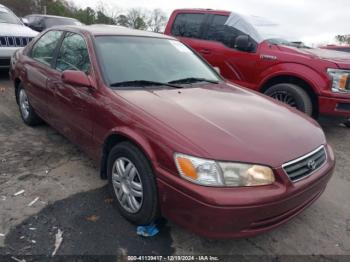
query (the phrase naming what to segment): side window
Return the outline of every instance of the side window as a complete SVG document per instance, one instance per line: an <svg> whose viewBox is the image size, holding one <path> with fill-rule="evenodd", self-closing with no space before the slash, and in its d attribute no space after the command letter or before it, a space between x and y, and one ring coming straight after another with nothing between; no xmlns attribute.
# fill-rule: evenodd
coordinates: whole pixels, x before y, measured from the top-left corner
<svg viewBox="0 0 350 262"><path fill-rule="evenodd" d="M172 27L172 32L171 30L172 35L176 36L194 38L200 38L200 29L205 17L205 14L178 14L176 17Z"/></svg>
<svg viewBox="0 0 350 262"><path fill-rule="evenodd" d="M52 60L54 56L54 52L62 34L62 32L60 31L50 31L46 33L35 43L35 44L33 48L32 47L31 56L32 58L48 65L51 65Z"/></svg>
<svg viewBox="0 0 350 262"><path fill-rule="evenodd" d="M214 15L211 24L209 25L206 37L207 40L215 41L220 42L228 47L233 48L234 48L234 45L236 37L243 34L242 32L238 30L233 27L225 25L226 22L228 18L228 16L220 15Z"/></svg>
<svg viewBox="0 0 350 262"><path fill-rule="evenodd" d="M73 33L66 33L59 51L56 64L56 69L60 71L71 70L77 70L82 71L87 73L90 67L90 63L88 51L85 40L81 35Z"/></svg>

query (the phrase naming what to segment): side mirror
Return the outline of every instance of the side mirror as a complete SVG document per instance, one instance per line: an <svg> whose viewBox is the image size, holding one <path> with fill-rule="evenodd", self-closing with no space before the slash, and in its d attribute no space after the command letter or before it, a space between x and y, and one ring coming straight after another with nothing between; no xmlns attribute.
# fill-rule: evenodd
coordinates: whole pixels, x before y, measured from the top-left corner
<svg viewBox="0 0 350 262"><path fill-rule="evenodd" d="M25 25L28 26L29 24L29 22L27 18L20 18L21 22Z"/></svg>
<svg viewBox="0 0 350 262"><path fill-rule="evenodd" d="M241 51L252 51L253 49L253 44L250 40L249 36L247 35L238 35L240 36L236 37L234 45L236 49L237 49Z"/></svg>
<svg viewBox="0 0 350 262"><path fill-rule="evenodd" d="M36 32L41 32L45 29L43 23L41 22L29 22L28 20L27 26L31 28L33 30L38 31Z"/></svg>
<svg viewBox="0 0 350 262"><path fill-rule="evenodd" d="M45 29L44 28L42 25L38 25L28 24L29 27L34 30L38 32L41 32Z"/></svg>
<svg viewBox="0 0 350 262"><path fill-rule="evenodd" d="M62 81L67 84L78 87L85 87L92 88L92 84L87 74L81 71L67 70L62 73Z"/></svg>

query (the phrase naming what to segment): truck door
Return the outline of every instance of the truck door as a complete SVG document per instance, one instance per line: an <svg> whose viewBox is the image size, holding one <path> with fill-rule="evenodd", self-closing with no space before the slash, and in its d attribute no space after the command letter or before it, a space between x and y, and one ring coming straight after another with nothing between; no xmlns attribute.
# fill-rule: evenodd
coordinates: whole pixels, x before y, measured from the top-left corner
<svg viewBox="0 0 350 262"><path fill-rule="evenodd" d="M242 32L234 27L224 25L229 17L225 15L211 14L207 21L207 25L203 31L204 45L207 52L201 55L212 65L219 68L223 77L238 84L251 88L253 88L257 79L258 74L256 73L259 69L260 58L256 49L252 51L241 51L235 48L235 39L240 35L246 35Z"/></svg>
<svg viewBox="0 0 350 262"><path fill-rule="evenodd" d="M205 53L205 41L202 40L202 36L205 25L209 15L204 13L178 13L175 18L171 28L171 35L175 36L182 42L189 46L196 51L201 54Z"/></svg>

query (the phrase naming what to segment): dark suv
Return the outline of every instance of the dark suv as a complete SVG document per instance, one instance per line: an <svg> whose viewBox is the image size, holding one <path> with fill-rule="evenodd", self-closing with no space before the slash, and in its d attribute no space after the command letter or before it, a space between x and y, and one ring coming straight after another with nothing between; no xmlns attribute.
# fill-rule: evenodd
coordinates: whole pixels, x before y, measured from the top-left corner
<svg viewBox="0 0 350 262"><path fill-rule="evenodd" d="M82 25L82 23L76 19L67 17L58 16L46 15L34 14L32 15L28 15L24 17L24 21L26 25L36 31L41 32L48 28L55 26L62 25Z"/></svg>

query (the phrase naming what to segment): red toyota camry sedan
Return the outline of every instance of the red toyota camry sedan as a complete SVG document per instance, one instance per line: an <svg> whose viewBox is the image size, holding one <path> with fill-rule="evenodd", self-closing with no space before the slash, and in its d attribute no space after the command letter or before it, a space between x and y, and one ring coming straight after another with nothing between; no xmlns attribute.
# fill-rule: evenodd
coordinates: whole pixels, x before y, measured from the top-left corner
<svg viewBox="0 0 350 262"><path fill-rule="evenodd" d="M333 151L326 141L323 131L315 121L291 108L264 96L225 82L215 70L189 48L170 36L112 26L54 27L42 33L28 46L13 55L10 73L14 83L16 97L22 119L27 125L34 126L44 121L76 144L99 164L102 178L107 179L117 208L126 219L138 225L146 225L152 223L162 216L203 236L212 238L247 237L269 230L287 221L301 212L317 199L325 189L335 166Z"/></svg>

